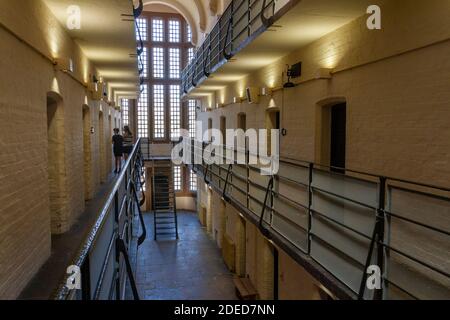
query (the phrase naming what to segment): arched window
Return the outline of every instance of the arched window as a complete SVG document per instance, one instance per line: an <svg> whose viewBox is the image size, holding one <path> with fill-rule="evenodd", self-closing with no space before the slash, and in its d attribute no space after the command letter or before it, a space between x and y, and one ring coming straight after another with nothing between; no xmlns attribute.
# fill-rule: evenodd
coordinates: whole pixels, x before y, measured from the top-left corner
<svg viewBox="0 0 450 320"><path fill-rule="evenodd" d="M178 140L180 136L180 129L191 121L189 112L182 112L181 91L181 71L188 63L189 59L193 57L192 31L183 16L173 13L166 13L144 12L141 16L138 24L145 49L143 56L144 61L144 82L138 105L138 137L149 138L154 142L168 142L172 140ZM190 106L188 101L186 107Z"/></svg>

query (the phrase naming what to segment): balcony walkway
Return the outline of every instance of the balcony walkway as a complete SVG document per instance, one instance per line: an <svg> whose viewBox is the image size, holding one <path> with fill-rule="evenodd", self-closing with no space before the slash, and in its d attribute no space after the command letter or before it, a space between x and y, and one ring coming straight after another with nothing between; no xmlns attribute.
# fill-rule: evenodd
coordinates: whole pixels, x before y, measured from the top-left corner
<svg viewBox="0 0 450 320"><path fill-rule="evenodd" d="M110 173L105 182L100 188L94 198L86 203L85 209L69 231L60 235L52 235L51 241L52 241L51 255L39 271L33 278L22 292L18 299L25 300L47 300L52 298L60 283L66 273L66 269L70 265L82 242L92 228L98 218L98 214L109 196L119 176Z"/></svg>
<svg viewBox="0 0 450 320"><path fill-rule="evenodd" d="M223 261L220 251L215 243L201 226L195 213L180 212L178 217L180 240L161 240L157 242L153 241L153 214L145 214L145 223L149 233L146 240L139 248L137 260L137 270L136 279L141 299L152 300L236 300L232 274L227 269Z"/></svg>

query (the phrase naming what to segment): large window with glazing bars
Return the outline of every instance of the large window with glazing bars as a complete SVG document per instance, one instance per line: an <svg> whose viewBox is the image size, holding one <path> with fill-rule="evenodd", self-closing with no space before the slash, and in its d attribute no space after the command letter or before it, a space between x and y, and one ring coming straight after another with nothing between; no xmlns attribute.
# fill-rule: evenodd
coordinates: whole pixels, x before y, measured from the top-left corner
<svg viewBox="0 0 450 320"><path fill-rule="evenodd" d="M188 128L191 140L196 138L196 130L197 130L196 126L196 122L197 118L196 117L196 112L197 102L197 101L192 99L188 100Z"/></svg>
<svg viewBox="0 0 450 320"><path fill-rule="evenodd" d="M129 126L129 99L121 99L121 108L123 125L125 126Z"/></svg>
<svg viewBox="0 0 450 320"><path fill-rule="evenodd" d="M144 19L139 18L135 21L137 22L136 39L138 40L147 41L148 31L148 20L144 18Z"/></svg>
<svg viewBox="0 0 450 320"><path fill-rule="evenodd" d="M153 85L153 112L154 132L153 134L155 139L165 139L165 113L166 115L165 108L165 89L164 85Z"/></svg>
<svg viewBox="0 0 450 320"><path fill-rule="evenodd" d="M174 188L175 191L181 191L182 186L182 182L181 167L179 166L174 166L173 169Z"/></svg>
<svg viewBox="0 0 450 320"><path fill-rule="evenodd" d="M171 140L175 140L179 138L181 134L180 130L181 128L181 114L180 91L180 85L170 85L170 118L171 136Z"/></svg>
<svg viewBox="0 0 450 320"><path fill-rule="evenodd" d="M193 170L190 170L190 184L189 188L191 192L196 192L197 190L197 176Z"/></svg>
<svg viewBox="0 0 450 320"><path fill-rule="evenodd" d="M138 120L139 136L144 135L154 142L159 143L179 139L182 128L191 131L193 126L192 122L195 117L189 102L181 102L181 71L194 56L193 38L192 29L181 15L170 13L162 13L144 12L140 17L137 22L144 45L144 53L140 56L144 66L144 85L145 89L138 104ZM147 106L146 115L144 110Z"/></svg>
<svg viewBox="0 0 450 320"><path fill-rule="evenodd" d="M149 127L148 129L149 119L148 90L148 86L145 84L141 86L141 90L138 101L137 115L138 129L138 137L141 138L148 138L149 136Z"/></svg>

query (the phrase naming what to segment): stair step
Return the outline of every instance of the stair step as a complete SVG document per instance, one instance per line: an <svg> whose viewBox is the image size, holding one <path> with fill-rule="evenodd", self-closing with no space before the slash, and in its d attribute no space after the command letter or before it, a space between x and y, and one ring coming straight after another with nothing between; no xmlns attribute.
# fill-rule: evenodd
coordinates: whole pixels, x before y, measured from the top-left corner
<svg viewBox="0 0 450 320"><path fill-rule="evenodd" d="M176 222L176 220L174 219L170 219L172 220L162 220L158 221L158 219L155 223L155 224L160 225L164 225L175 224Z"/></svg>
<svg viewBox="0 0 450 320"><path fill-rule="evenodd" d="M158 227L157 225L157 230L172 230L177 228L175 226L169 227Z"/></svg>
<svg viewBox="0 0 450 320"><path fill-rule="evenodd" d="M175 232L157 232L156 235L174 235L177 233Z"/></svg>

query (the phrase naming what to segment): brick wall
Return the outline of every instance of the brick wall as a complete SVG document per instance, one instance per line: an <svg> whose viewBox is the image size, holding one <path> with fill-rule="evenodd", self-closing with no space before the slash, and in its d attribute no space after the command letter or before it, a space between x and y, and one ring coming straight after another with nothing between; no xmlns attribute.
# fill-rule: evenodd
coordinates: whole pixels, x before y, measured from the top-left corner
<svg viewBox="0 0 450 320"><path fill-rule="evenodd" d="M225 103L226 107L197 114L204 128L208 128L208 119L212 119L214 128L220 129L220 117L226 117L228 128L238 128L237 115L243 111L246 115L248 128L266 128L265 114L268 106L275 106L281 110L281 126L287 130L287 136L281 138L281 156L295 159L320 162L323 141L321 136L320 109L327 101L342 100L347 101L347 168L449 187L450 175L450 145L448 119L450 118L448 81L450 74L450 21L446 16L442 1L434 0L426 2L388 1L382 8L383 31L368 31L365 17L356 20L268 66L214 94ZM321 299L317 283L299 266L281 250L279 264L279 289L280 299ZM292 89L276 91L272 98L262 97L260 104L232 104L233 97L242 95L242 89L248 86L279 87L283 84L280 76L287 64L291 64L303 61L303 73L300 85ZM246 261L246 272L259 290L269 297L270 293L260 282L261 277L265 280L264 271L258 271L257 263L264 264L260 251L265 249L257 229L247 222ZM227 221L226 232L235 243L239 243L236 223L239 216L235 209L227 205ZM314 80L317 68L334 68L333 78L329 80ZM215 101L202 100L203 107L215 105ZM411 236L407 241L414 247Z"/></svg>
<svg viewBox="0 0 450 320"><path fill-rule="evenodd" d="M2 73L0 77L0 145L3 150L0 154L0 240L2 247L0 254L0 299L14 299L47 259L51 250L51 234L66 232L83 211L85 203L85 182L84 167L85 157L91 161L90 167L92 175L88 180L91 197L95 194L100 184L99 133L98 118L101 103L107 121L110 111L113 118L121 116L104 103L92 102L85 87L67 75L55 69L52 63L4 29L0 27L0 69ZM65 33L41 1L1 2L0 22L11 30L20 38L31 44L46 55L52 55L52 39L58 48L58 54L72 57L77 67L73 75L80 80L84 77L83 69L93 72L94 68L86 59L79 48ZM57 199L54 205L50 205L49 171L47 128L47 96L50 91L52 96L60 99L60 111L57 122L60 154L58 165L55 171L59 177L58 186L53 188ZM83 105L88 105L91 126L95 128L95 133L88 136L90 143L90 156L85 156L83 139ZM111 132L108 124L104 130L106 155L103 167L111 168ZM25 16L28 23L22 23ZM47 30L52 29L52 36Z"/></svg>
<svg viewBox="0 0 450 320"><path fill-rule="evenodd" d="M317 121L319 106L324 99L342 97L347 101L348 131L347 167L384 175L449 186L449 158L444 150L449 150L448 127L444 124L449 115L448 102L450 98L447 84L450 71L449 53L450 49L450 22L445 16L441 1L434 0L420 3L389 1L382 7L383 29L379 31L369 31L365 25L367 18L363 17L348 24L301 49L215 93L217 97L223 97L225 103L230 103L234 96L239 96L245 86L282 86L281 76L286 64L303 61L302 84L293 89L276 91L272 100L263 97L259 105L231 104L223 108L198 114L206 129L208 118L213 118L213 128L220 128L220 117L226 116L228 127L237 127L237 116L241 111L247 114L247 128L265 128L265 111L271 103L281 109L282 127L287 129L288 135L281 138L281 156L310 161L321 161L317 150L321 143ZM317 69L329 66L335 70L332 80L313 80ZM203 105L209 105L205 99Z"/></svg>

